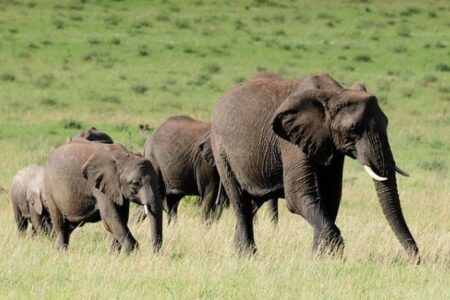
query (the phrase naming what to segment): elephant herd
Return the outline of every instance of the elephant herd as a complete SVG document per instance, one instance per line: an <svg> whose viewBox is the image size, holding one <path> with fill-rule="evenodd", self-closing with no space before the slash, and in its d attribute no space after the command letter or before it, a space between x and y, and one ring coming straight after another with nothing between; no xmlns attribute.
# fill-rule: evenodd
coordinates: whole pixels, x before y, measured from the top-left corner
<svg viewBox="0 0 450 300"><path fill-rule="evenodd" d="M218 100L212 113L212 123L205 123L186 116L173 116L162 123L144 145L143 155L129 151L122 145L116 143L106 134L91 128L52 151L44 167L33 165L18 172L11 185L11 198L15 218L19 232L25 232L30 221L33 232L41 231L55 235L57 249L67 249L71 232L86 223L102 221L112 238L111 248L128 252L139 247L128 227L130 201L141 205L149 221L153 250L158 252L163 240L162 210L166 210L169 223L176 220L178 204L185 195L199 195L204 220L209 224L220 217L223 207L230 204L236 216L235 246L239 254L255 253L256 249L253 228L253 220L258 209L264 202L269 202L273 221L278 221L277 199L284 198L289 211L302 216L313 227L314 233L312 249L314 255L342 255L344 244L339 228L335 224L341 198L344 157L348 156L358 161L373 179L382 210L394 233L413 263L420 263L418 247L404 219L397 190L396 173L409 176L396 165L387 136L388 119L381 109L375 96L369 93L361 83L347 89L327 74L287 80L269 73L263 73L233 87Z"/></svg>

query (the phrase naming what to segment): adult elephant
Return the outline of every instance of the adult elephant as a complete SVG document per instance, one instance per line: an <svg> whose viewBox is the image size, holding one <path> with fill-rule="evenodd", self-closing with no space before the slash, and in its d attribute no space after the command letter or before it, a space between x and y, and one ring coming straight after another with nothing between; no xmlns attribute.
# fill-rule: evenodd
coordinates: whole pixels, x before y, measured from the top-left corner
<svg viewBox="0 0 450 300"><path fill-rule="evenodd" d="M19 233L25 233L29 223L31 223L32 233L42 232L48 234L52 232L52 226L47 206L43 181L44 181L44 168L36 165L31 165L19 171L13 178L10 191L11 202L16 223Z"/></svg>
<svg viewBox="0 0 450 300"><path fill-rule="evenodd" d="M221 187L220 179L216 169L212 153L210 139L211 124L196 120L186 116L173 116L164 121L147 140L144 147L143 155L151 161L160 179L161 194L165 196L164 208L167 212L169 223L176 219L179 202L185 195L199 195L205 221L210 222L220 217L223 207L228 200Z"/></svg>
<svg viewBox="0 0 450 300"><path fill-rule="evenodd" d="M108 144L92 142L80 139L58 147L49 156L44 173L44 180L49 210L57 238L56 245L59 250L68 248L70 235L73 229L87 222L96 222L102 220L106 228L113 235L112 249L121 249L127 252L137 248L138 244L127 227L130 200L146 207L149 215L153 246L156 252L162 245L162 198L159 193L158 180L154 169L149 160L131 152L119 144Z"/></svg>
<svg viewBox="0 0 450 300"><path fill-rule="evenodd" d="M214 107L211 138L213 151L218 171L237 218L235 243L239 251L256 251L253 230L252 202L260 203L273 196L285 198L289 210L304 217L314 228L313 253L342 252L343 240L339 229L335 224L341 197L344 155L358 160L374 180L377 193L384 215L403 247L415 262L419 261L418 247L404 219L397 190L396 173L397 168L387 137L387 118L379 106L376 97L366 91L362 85L347 90L327 74L291 80L285 80L273 75L262 74L249 81L239 84L226 93Z"/></svg>

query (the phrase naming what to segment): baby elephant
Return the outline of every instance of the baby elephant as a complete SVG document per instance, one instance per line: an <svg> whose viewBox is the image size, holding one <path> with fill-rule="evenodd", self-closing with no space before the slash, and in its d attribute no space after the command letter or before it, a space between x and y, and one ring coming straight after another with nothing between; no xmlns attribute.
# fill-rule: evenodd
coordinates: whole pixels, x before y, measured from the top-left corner
<svg viewBox="0 0 450 300"><path fill-rule="evenodd" d="M216 170L209 137L211 125L191 118L187 116L174 116L167 119L146 142L144 148L144 156L152 162L161 181L162 193L165 197L165 209L168 214L169 222L176 218L179 201L186 195L199 195L205 220L210 221L220 217L224 203L227 199L221 188L220 178Z"/></svg>
<svg viewBox="0 0 450 300"><path fill-rule="evenodd" d="M41 232L48 234L51 233L52 226L45 199L44 182L44 168L36 165L31 165L19 171L13 178L11 186L11 198L14 215L17 226L20 233L25 233L29 222L32 224L32 233Z"/></svg>
<svg viewBox="0 0 450 300"><path fill-rule="evenodd" d="M150 219L150 226L154 251L159 250L162 243L162 198L159 193L158 180L154 169L149 160L128 150L120 144L108 144L88 141L81 139L63 145L57 148L50 154L45 168L44 179L49 209L57 239L56 243L57 249L67 249L69 244L69 237L74 228L88 222L97 222L102 220L106 228L113 236L112 249L121 249L127 252L137 248L138 244L132 235L127 225L130 201L145 206Z"/></svg>

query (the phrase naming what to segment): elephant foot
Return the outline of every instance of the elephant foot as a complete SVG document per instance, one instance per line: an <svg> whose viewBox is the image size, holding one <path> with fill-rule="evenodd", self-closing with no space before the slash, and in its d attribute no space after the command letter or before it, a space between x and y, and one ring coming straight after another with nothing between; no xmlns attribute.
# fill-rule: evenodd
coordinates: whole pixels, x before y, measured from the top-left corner
<svg viewBox="0 0 450 300"><path fill-rule="evenodd" d="M239 246L237 245L236 247L238 255L242 257L255 255L257 253L257 249L255 245Z"/></svg>
<svg viewBox="0 0 450 300"><path fill-rule="evenodd" d="M134 251L139 249L139 245L137 241L127 241L122 245L121 252L127 253L128 254Z"/></svg>
<svg viewBox="0 0 450 300"><path fill-rule="evenodd" d="M69 247L69 245L67 244L62 244L58 243L56 246L57 250L63 252L64 252L68 251Z"/></svg>
<svg viewBox="0 0 450 300"><path fill-rule="evenodd" d="M325 228L321 231L319 235L314 237L313 255L318 258L326 256L335 256L341 258L343 257L344 245L344 241L340 233L340 230L335 226Z"/></svg>
<svg viewBox="0 0 450 300"><path fill-rule="evenodd" d="M235 247L237 252L239 256L250 256L256 254L257 250L256 244L254 242L250 241L244 239L244 240L238 238L238 236L235 240Z"/></svg>
<svg viewBox="0 0 450 300"><path fill-rule="evenodd" d="M122 246L118 240L114 238L113 237L110 241L109 247L110 253L120 252L122 247Z"/></svg>

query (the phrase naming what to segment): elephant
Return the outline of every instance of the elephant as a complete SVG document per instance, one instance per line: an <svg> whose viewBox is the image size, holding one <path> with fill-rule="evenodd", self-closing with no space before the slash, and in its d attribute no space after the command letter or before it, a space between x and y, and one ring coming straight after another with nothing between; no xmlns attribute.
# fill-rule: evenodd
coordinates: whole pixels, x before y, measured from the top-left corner
<svg viewBox="0 0 450 300"><path fill-rule="evenodd" d="M158 180L154 169L150 162L141 155L130 152L123 146L119 144L107 144L78 139L57 148L49 155L44 172L44 180L49 210L56 235L56 248L63 250L68 249L70 234L77 227L89 222L97 222L101 220L106 228L112 235L111 250L118 250L128 252L138 248L138 244L127 226L130 201L144 205L149 216L153 251L158 251L162 244L162 198L159 192Z"/></svg>
<svg viewBox="0 0 450 300"><path fill-rule="evenodd" d="M76 136L73 138L71 138L69 142L75 140L82 139L80 138L85 139L89 141L94 141L103 143L110 144L114 143L112 138L107 134L103 132L98 130L94 127L92 127L88 129L81 132Z"/></svg>
<svg viewBox="0 0 450 300"><path fill-rule="evenodd" d="M165 196L164 206L168 214L168 221L176 220L179 202L186 195L195 195L200 196L200 202L203 209L203 218L208 223L219 218L224 206L228 205L228 199L221 186L219 176L216 169L210 141L211 124L196 120L188 116L181 115L170 117L159 126L151 137L146 141L143 152L145 157L151 161L157 172L160 179L162 189L161 193ZM278 220L278 210L277 199L271 199L269 203L271 218L275 224ZM145 218L145 214L141 213L137 215L138 222Z"/></svg>
<svg viewBox="0 0 450 300"><path fill-rule="evenodd" d="M373 179L378 198L387 221L412 262L420 263L419 249L407 225L401 208L396 179L396 172L406 175L395 163L388 139L387 131L388 119L381 109L375 96L369 93L362 84L355 85L353 89L346 89L327 74L289 80L270 74L262 74L233 87L219 99L213 110L211 140L213 154L221 180L237 218L235 245L239 253L254 253L256 249L253 228L252 202L260 203L271 197L285 198L289 212L300 215L312 225L314 232L312 251L315 256L328 255L342 255L344 244L339 228L335 224L341 198L344 156L358 160Z"/></svg>
<svg viewBox="0 0 450 300"><path fill-rule="evenodd" d="M144 146L143 156L150 160L156 171L160 180L161 193L164 197L164 208L167 212L169 223L176 220L179 202L185 195L195 195L200 196L200 203L202 207L204 220L208 223L219 218L228 199L221 188L220 179L215 166L209 137L211 124L190 118L182 115L169 117L157 128L152 136L148 138Z"/></svg>
<svg viewBox="0 0 450 300"><path fill-rule="evenodd" d="M36 165L31 165L19 171L13 178L10 191L10 195L15 219L19 233L25 233L29 222L31 223L32 231L33 235L39 232L50 234L52 230L52 225L46 202L44 186L43 182L44 178L44 168Z"/></svg>

